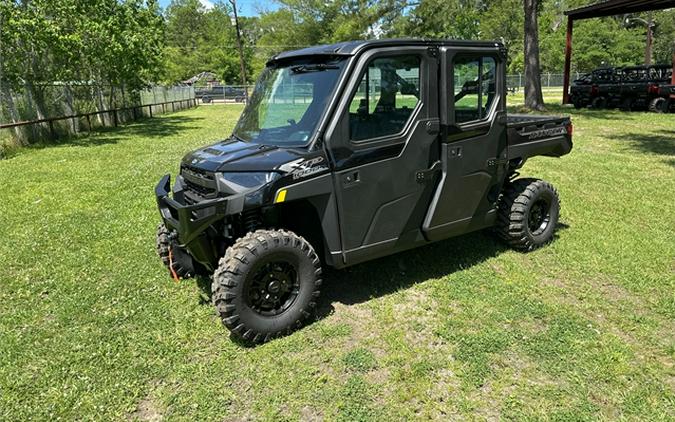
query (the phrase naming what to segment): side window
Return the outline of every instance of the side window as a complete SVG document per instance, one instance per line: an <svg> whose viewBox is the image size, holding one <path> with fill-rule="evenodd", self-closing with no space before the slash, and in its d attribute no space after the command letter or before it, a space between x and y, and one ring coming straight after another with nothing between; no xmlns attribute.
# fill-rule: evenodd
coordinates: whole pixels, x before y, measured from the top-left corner
<svg viewBox="0 0 675 422"><path fill-rule="evenodd" d="M376 58L370 61L362 77L357 90L350 103L349 114L350 140L355 141L366 140L399 133L406 124L420 100L419 96L420 78L420 57L413 55Z"/></svg>
<svg viewBox="0 0 675 422"><path fill-rule="evenodd" d="M460 57L455 60L453 65L454 75L454 110L456 123L469 122L483 119L489 112L494 102L496 95L496 60L492 57Z"/></svg>

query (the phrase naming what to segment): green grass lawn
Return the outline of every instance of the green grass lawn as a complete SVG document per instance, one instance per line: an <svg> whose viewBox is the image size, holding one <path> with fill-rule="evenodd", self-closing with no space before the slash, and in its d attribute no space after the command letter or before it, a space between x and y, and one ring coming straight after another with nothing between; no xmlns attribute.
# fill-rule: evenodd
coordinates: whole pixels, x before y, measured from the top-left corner
<svg viewBox="0 0 675 422"><path fill-rule="evenodd" d="M538 158L528 162L521 174L544 178L557 185L562 201L561 227L553 244L528 255L507 250L488 233L471 234L327 275L318 320L299 332L255 348L244 348L229 339L197 280L172 281L154 253L154 232L158 221L152 187L165 172L176 172L180 158L190 150L228 135L241 108L232 105L202 107L159 117L54 146L23 149L0 165L0 420L61 419L307 420L526 419L586 420L595 419L673 420L675 413L675 116L551 108L552 112L573 114L576 144L571 154L560 159ZM510 96L513 108L522 96Z"/></svg>

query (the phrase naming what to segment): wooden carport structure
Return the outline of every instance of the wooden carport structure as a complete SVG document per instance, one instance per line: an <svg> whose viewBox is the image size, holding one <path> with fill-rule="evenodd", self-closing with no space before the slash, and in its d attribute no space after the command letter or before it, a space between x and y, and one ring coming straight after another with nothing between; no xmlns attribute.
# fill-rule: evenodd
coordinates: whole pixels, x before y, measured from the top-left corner
<svg viewBox="0 0 675 422"><path fill-rule="evenodd" d="M661 10L675 7L675 0L607 0L602 2L579 8L566 11L565 14L568 18L566 44L565 56L564 79L563 104L569 103L570 72L572 51L572 38L574 21L586 19L610 16L622 14L636 13L655 10ZM673 52L673 78L672 83L675 84L675 49Z"/></svg>

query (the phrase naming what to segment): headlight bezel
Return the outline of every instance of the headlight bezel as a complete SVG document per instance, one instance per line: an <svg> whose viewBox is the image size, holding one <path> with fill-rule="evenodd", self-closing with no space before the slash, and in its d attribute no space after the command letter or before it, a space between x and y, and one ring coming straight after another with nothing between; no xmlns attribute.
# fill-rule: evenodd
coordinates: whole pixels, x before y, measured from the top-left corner
<svg viewBox="0 0 675 422"><path fill-rule="evenodd" d="M220 172L216 173L216 180L218 187L218 191L227 194L233 194L256 189L273 182L281 176L280 173L272 171L263 171L261 172Z"/></svg>

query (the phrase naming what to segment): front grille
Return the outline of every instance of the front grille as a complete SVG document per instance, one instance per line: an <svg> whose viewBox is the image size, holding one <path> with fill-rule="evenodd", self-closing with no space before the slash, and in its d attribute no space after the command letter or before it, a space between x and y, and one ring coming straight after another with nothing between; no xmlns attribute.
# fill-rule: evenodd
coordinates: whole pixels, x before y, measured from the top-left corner
<svg viewBox="0 0 675 422"><path fill-rule="evenodd" d="M215 195L216 191L217 190L204 187L196 184L186 179L185 180L185 187L190 191L200 196L207 197Z"/></svg>
<svg viewBox="0 0 675 422"><path fill-rule="evenodd" d="M183 176L186 198L193 203L205 199L211 199L217 197L217 187L214 174L203 170L184 166L181 169L181 175Z"/></svg>

